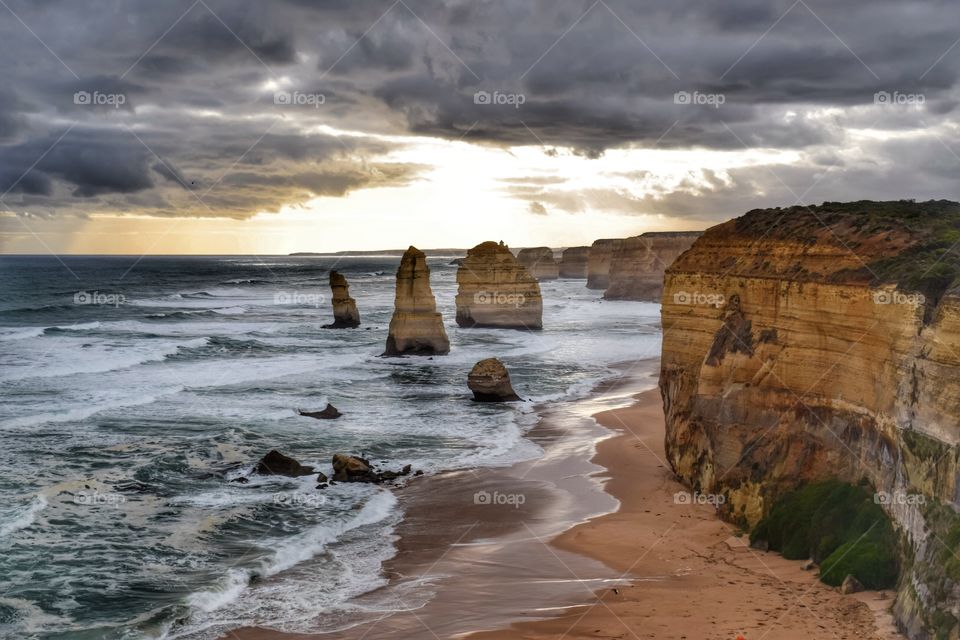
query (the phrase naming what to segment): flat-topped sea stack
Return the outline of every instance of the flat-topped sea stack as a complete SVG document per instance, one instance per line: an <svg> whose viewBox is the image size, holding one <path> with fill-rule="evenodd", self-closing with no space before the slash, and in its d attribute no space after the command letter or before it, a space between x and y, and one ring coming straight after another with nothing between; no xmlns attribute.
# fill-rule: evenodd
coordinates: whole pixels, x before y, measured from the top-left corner
<svg viewBox="0 0 960 640"><path fill-rule="evenodd" d="M395 303L395 310L391 320L384 355L389 356L408 355L441 355L449 353L450 348L449 341L444 328L441 314L436 309L436 303L429 281L430 272L423 252L411 246L404 254L397 272Z"/></svg>
<svg viewBox="0 0 960 640"><path fill-rule="evenodd" d="M456 321L460 327L489 327L523 329L542 329L542 299L538 281L521 265L507 246L502 243L488 241L480 244L469 250L457 272L458 292L456 299Z"/></svg>
<svg viewBox="0 0 960 640"><path fill-rule="evenodd" d="M909 638L956 638L960 632L960 568L956 550L960 536L960 258L949 251L960 228L960 204L946 201L861 202L753 211L708 230L667 269L662 304L663 348L659 383L665 410L667 459L678 477L705 495L718 495L721 515L756 534L777 530L775 524L798 494L837 481L863 496L861 505L878 513L863 521L863 540L842 537L853 515L824 520L820 549L814 549L823 580L827 565L839 564L843 569L825 575L838 586L848 573L866 585L882 579L897 592L893 613ZM822 514L838 513L836 492L809 503ZM788 550L776 536L769 536L770 548L809 558L804 541Z"/></svg>
<svg viewBox="0 0 960 640"><path fill-rule="evenodd" d="M596 241L590 246L588 261L587 282L586 286L590 289L606 289L609 284L609 270L614 252L623 244L624 239L601 239Z"/></svg>
<svg viewBox="0 0 960 640"><path fill-rule="evenodd" d="M345 277L335 270L330 270L329 281L332 293L332 302L334 317L334 322L323 326L323 328L354 328L360 326L360 319L355 300L349 296L349 286Z"/></svg>
<svg viewBox="0 0 960 640"><path fill-rule="evenodd" d="M625 239L620 246L613 252L609 269L609 284L603 296L604 299L615 300L660 301L663 289L663 279L665 270L677 258L692 245L702 232L650 232Z"/></svg>
<svg viewBox="0 0 960 640"><path fill-rule="evenodd" d="M587 275L590 247L583 246L579 247L572 247L565 249L562 253L559 268L559 277L570 279L586 279Z"/></svg>
<svg viewBox="0 0 960 640"><path fill-rule="evenodd" d="M525 248L520 250L517 256L519 263L528 269L531 275L539 281L557 279L559 276L559 266L554 256L553 250L548 247L538 247L534 248Z"/></svg>

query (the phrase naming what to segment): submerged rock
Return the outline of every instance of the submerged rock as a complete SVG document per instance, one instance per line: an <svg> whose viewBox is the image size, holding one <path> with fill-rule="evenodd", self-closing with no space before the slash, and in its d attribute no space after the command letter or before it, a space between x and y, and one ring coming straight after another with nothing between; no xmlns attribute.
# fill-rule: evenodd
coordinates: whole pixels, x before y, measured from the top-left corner
<svg viewBox="0 0 960 640"><path fill-rule="evenodd" d="M542 301L539 283L517 260L505 244L488 241L471 248L457 272L458 292L456 298L456 321L460 327L491 327L525 329L542 329Z"/></svg>
<svg viewBox="0 0 960 640"><path fill-rule="evenodd" d="M539 281L557 279L559 276L559 266L556 261L554 255L553 250L548 247L537 247L535 248L527 248L520 250L517 256L518 262L529 270L532 276Z"/></svg>
<svg viewBox="0 0 960 640"><path fill-rule="evenodd" d="M294 459L281 453L276 450L272 450L256 464L254 472L260 475L277 475L291 477L297 477L315 474L313 467L302 465Z"/></svg>
<svg viewBox="0 0 960 640"><path fill-rule="evenodd" d="M319 419L335 419L341 417L342 413L331 404L328 403L324 409L319 411L305 411L297 409L298 415Z"/></svg>
<svg viewBox="0 0 960 640"><path fill-rule="evenodd" d="M423 252L411 246L404 254L397 272L395 303L395 309L390 325L384 356L411 355L443 355L450 352L449 341L444 328L441 314L436 309L436 303L429 281L430 272Z"/></svg>
<svg viewBox="0 0 960 640"><path fill-rule="evenodd" d="M332 292L332 302L334 317L334 322L323 326L323 328L354 328L360 326L360 319L355 300L349 296L349 286L345 277L335 270L330 270L329 281Z"/></svg>
<svg viewBox="0 0 960 640"><path fill-rule="evenodd" d="M579 247L571 247L566 249L562 252L559 273L559 278L582 279L587 278L588 266L590 247L583 246Z"/></svg>
<svg viewBox="0 0 960 640"><path fill-rule="evenodd" d="M497 402L514 401L522 399L513 391L508 371L501 361L495 358L490 358L479 361L475 364L468 377L468 386L473 393L475 401L484 402Z"/></svg>

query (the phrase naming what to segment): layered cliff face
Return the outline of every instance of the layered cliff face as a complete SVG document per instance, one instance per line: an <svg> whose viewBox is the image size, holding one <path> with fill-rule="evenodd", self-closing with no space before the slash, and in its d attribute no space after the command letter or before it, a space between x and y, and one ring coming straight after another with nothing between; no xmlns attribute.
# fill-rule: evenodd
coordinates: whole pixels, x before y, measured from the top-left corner
<svg viewBox="0 0 960 640"><path fill-rule="evenodd" d="M542 329L542 299L538 282L503 243L488 241L471 248L457 270L458 293L456 297L457 322L460 327L492 327L526 329Z"/></svg>
<svg viewBox="0 0 960 640"><path fill-rule="evenodd" d="M957 634L960 629L960 520L957 516L960 460L960 297L956 293L960 262L946 251L960 236L960 204L943 202L827 203L818 207L754 211L708 230L667 269L662 304L663 346L660 386L667 418L666 447L670 464L682 479L702 492L725 495L724 516L740 524L753 527L783 492L814 480L836 478L853 483L868 480L902 537L901 573L895 614L912 638L934 633Z"/></svg>
<svg viewBox="0 0 960 640"><path fill-rule="evenodd" d="M613 300L627 300L656 301L660 299L663 289L663 278L665 270L678 257L692 245L701 232L651 232L625 239L620 246L612 252L609 269L609 284L602 298Z"/></svg>
<svg viewBox="0 0 960 640"><path fill-rule="evenodd" d="M592 289L606 289L609 285L609 274L610 266L614 252L623 245L624 239L601 239L596 241L590 246L588 261L587 288Z"/></svg>
<svg viewBox="0 0 960 640"><path fill-rule="evenodd" d="M384 355L441 355L449 352L449 341L444 328L441 314L436 311L436 304L429 280L430 272L423 252L411 246L404 254L397 272L395 303L395 310L390 323L388 336Z"/></svg>
<svg viewBox="0 0 960 640"><path fill-rule="evenodd" d="M557 279L559 276L559 266L556 261L554 255L553 250L548 247L522 248L517 255L517 259L520 264L527 268L531 275L539 281Z"/></svg>
<svg viewBox="0 0 960 640"><path fill-rule="evenodd" d="M569 247L562 252L559 268L559 274L560 278L576 279L586 279L587 275L590 247L583 246L579 247Z"/></svg>
<svg viewBox="0 0 960 640"><path fill-rule="evenodd" d="M332 302L334 317L334 322L323 327L325 328L354 328L360 326L360 319L355 300L349 296L349 286L345 277L335 270L330 270L329 281L332 293Z"/></svg>

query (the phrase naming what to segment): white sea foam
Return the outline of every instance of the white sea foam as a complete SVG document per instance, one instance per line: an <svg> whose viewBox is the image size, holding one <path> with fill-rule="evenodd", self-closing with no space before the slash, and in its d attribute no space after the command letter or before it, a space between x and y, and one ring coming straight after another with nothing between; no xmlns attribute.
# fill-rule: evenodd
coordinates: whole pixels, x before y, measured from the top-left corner
<svg viewBox="0 0 960 640"><path fill-rule="evenodd" d="M28 505L18 511L13 513L11 519L4 522L0 520L0 538L4 538L12 534L17 531L30 527L35 521L37 514L44 510L48 505L47 499L42 494L34 497Z"/></svg>

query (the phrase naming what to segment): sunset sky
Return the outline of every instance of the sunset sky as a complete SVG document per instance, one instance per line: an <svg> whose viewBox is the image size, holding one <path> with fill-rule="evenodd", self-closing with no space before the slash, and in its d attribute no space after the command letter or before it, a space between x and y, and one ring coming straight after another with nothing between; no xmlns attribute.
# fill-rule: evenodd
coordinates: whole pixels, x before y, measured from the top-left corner
<svg viewBox="0 0 960 640"><path fill-rule="evenodd" d="M721 3L678 0L487 1L483 0L310 1L192 0L144 4L133 1L8 0L0 6L0 230L0 251L8 253L277 253L406 247L467 247L489 238L517 246L571 246L653 230L700 229L753 208L857 199L959 198L958 80L960 28L952 2L733 0Z"/></svg>

